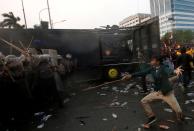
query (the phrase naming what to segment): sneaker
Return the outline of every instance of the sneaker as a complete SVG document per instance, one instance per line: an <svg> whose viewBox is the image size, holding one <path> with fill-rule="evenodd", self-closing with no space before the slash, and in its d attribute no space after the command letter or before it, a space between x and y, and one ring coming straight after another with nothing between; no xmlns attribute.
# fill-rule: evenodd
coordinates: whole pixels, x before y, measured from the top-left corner
<svg viewBox="0 0 194 131"><path fill-rule="evenodd" d="M151 125L158 120L157 119L154 115L153 117L148 118L148 121L144 124L142 125L145 127L150 127L150 125Z"/></svg>

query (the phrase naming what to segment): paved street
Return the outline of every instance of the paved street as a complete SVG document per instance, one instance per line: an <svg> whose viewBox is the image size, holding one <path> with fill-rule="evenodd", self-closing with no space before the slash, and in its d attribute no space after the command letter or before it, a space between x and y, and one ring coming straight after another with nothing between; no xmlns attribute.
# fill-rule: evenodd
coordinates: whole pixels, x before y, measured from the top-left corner
<svg viewBox="0 0 194 131"><path fill-rule="evenodd" d="M142 123L145 122L146 118L139 102L144 95L138 93L139 82L137 80L134 84L132 81L128 83L120 83L107 86L98 89L85 92L78 93L70 99L65 108L60 110L47 121L45 125L42 129L34 129L31 131L128 131L126 130L132 131L136 131L140 128ZM157 115L158 119L157 124L152 127L149 131L157 131L162 130L157 126L160 124L164 124L170 127L168 131L192 131L194 126L193 116L192 107L193 107L192 100L190 104L188 101L185 104L185 100L190 100L194 97L189 97L181 93L180 89L176 89L176 94L178 97L178 101L180 102L186 116L185 121L181 124L174 123L173 121L176 121L175 114L170 111L168 105L162 102L153 103L153 108ZM132 89L131 86L133 84L135 85ZM139 130L144 131L144 129L139 129Z"/></svg>

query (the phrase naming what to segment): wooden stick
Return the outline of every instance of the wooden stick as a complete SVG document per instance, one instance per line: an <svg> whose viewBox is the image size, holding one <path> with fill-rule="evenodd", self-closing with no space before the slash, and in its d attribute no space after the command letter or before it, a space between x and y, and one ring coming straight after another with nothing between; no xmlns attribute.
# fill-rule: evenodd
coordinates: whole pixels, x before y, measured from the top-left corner
<svg viewBox="0 0 194 131"><path fill-rule="evenodd" d="M32 36L31 40L27 48L28 51L32 43L34 37Z"/></svg>
<svg viewBox="0 0 194 131"><path fill-rule="evenodd" d="M122 81L122 79L118 79L120 80L117 80L109 82L104 83L93 87L89 87L85 89L81 90L83 91L87 91L101 87L106 85L116 83Z"/></svg>
<svg viewBox="0 0 194 131"><path fill-rule="evenodd" d="M20 44L23 49L26 49L22 42L20 40L19 42Z"/></svg>
<svg viewBox="0 0 194 131"><path fill-rule="evenodd" d="M7 44L8 45L12 47L16 50L25 55L30 55L28 54L23 50L11 43L7 41L2 38L0 38L0 40L1 40Z"/></svg>

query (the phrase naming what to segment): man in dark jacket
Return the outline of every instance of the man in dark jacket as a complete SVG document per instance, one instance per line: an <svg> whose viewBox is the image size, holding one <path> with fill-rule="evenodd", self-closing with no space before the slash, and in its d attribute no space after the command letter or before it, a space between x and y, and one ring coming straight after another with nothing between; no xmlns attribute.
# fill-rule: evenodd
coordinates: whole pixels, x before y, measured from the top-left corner
<svg viewBox="0 0 194 131"><path fill-rule="evenodd" d="M183 71L184 69L182 77L183 79L183 86L186 88L188 85L191 79L191 68L192 70L191 66L192 62L192 57L188 54L186 54L186 49L184 46L181 50L181 54L177 59L177 66L182 66Z"/></svg>
<svg viewBox="0 0 194 131"><path fill-rule="evenodd" d="M128 80L133 77L141 76L147 74L151 74L153 77L155 86L154 88L154 92L152 92L146 96L141 100L141 103L148 117L148 122L143 125L145 128L149 128L151 124L155 122L157 120L154 113L151 108L150 104L149 103L156 100L162 100L168 104L176 113L178 121L182 119L182 111L176 98L174 94L174 93L171 81L169 79L169 72L172 72L165 66L161 64L161 58L158 56L153 56L151 60L151 67L146 69L143 71L139 72L129 75L124 76L123 79L124 80ZM174 69L174 73L178 76L177 77L182 73L182 68L181 70L180 67L175 70Z"/></svg>

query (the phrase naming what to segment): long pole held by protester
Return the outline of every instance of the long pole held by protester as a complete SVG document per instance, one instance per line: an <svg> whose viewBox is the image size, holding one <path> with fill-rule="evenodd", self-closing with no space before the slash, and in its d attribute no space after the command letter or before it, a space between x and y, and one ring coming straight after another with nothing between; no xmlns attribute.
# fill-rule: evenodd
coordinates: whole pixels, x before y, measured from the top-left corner
<svg viewBox="0 0 194 131"><path fill-rule="evenodd" d="M16 46L10 42L9 42L2 38L0 38L0 40L7 44L8 45L12 47L16 50L23 54L23 55L28 56L30 55L25 51Z"/></svg>

